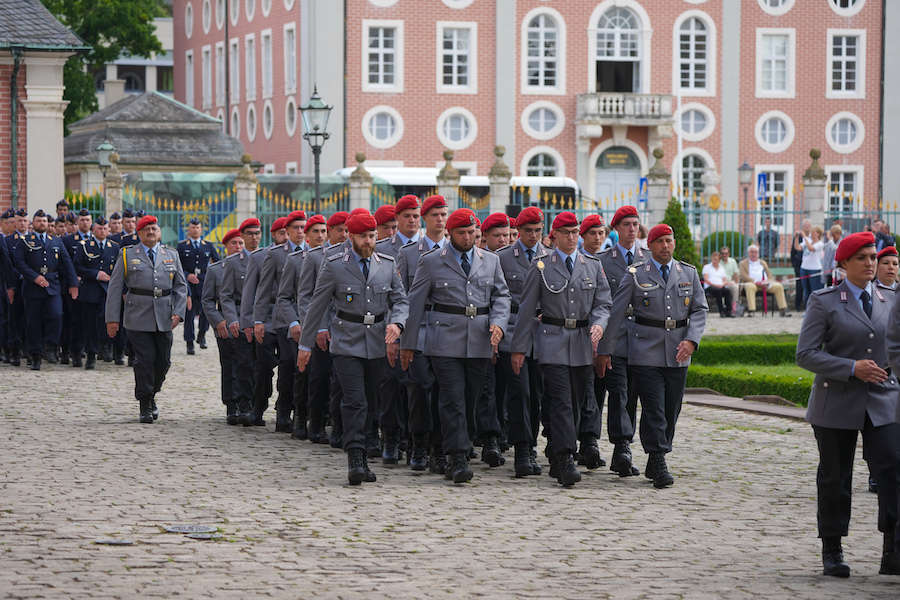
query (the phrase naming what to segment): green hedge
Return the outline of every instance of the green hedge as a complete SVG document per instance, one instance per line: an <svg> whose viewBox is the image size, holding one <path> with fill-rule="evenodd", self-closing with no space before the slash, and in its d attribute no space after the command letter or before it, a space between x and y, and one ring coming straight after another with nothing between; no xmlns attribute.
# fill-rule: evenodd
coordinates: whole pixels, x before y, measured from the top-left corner
<svg viewBox="0 0 900 600"><path fill-rule="evenodd" d="M742 233L735 231L717 231L706 236L701 243L701 255L704 262L708 260L713 251L718 251L721 247L726 246L730 248L731 253L731 257L738 261L746 255L745 237Z"/></svg>
<svg viewBox="0 0 900 600"><path fill-rule="evenodd" d="M760 341L734 342L726 342L708 341L704 338L692 358L692 362L701 365L715 365L733 363L738 360L742 363L749 365L757 364L766 365L795 364L796 341L792 342L779 341L773 342Z"/></svg>
<svg viewBox="0 0 900 600"><path fill-rule="evenodd" d="M753 373L753 365L735 366L705 366L692 363L687 376L687 386L709 388L728 396L740 398L749 395L778 395L797 405L806 406L812 383L812 374L798 378L797 376L759 373Z"/></svg>

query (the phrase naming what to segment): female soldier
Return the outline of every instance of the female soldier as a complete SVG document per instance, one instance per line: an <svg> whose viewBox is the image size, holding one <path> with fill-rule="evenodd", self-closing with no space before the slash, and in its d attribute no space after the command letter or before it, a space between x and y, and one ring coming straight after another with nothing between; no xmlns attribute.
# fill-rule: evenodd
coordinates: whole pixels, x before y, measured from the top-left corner
<svg viewBox="0 0 900 600"><path fill-rule="evenodd" d="M881 284L892 289L896 290L897 286L898 266L898 252L895 246L888 246L879 251L877 257L877 261L876 280Z"/></svg>
<svg viewBox="0 0 900 600"><path fill-rule="evenodd" d="M851 480L858 432L862 432L871 472L878 482L879 517L878 526L884 537L881 573L900 574L894 558L894 536L897 519L897 454L900 426L895 421L900 386L888 367L885 336L895 293L874 281L876 261L875 238L871 232L860 232L844 238L836 253L835 260L846 271L846 279L839 285L814 292L810 298L797 345L797 365L816 373L806 416L814 431L820 456L817 475L818 507L818 536L822 538L824 575L848 577L851 571L842 555L841 536L847 536L851 510Z"/></svg>

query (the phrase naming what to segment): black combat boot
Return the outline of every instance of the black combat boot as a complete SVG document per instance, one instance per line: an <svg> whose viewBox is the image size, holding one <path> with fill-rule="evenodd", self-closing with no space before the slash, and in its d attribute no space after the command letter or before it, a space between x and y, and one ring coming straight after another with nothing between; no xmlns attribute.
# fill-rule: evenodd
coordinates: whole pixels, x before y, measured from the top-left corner
<svg viewBox="0 0 900 600"><path fill-rule="evenodd" d="M115 351L114 356L114 364L118 366L122 366L125 364L124 357L123 353L120 351Z"/></svg>
<svg viewBox="0 0 900 600"><path fill-rule="evenodd" d="M381 441L378 434L377 428L373 428L366 432L366 453L368 458L376 458L380 457L382 453L381 446Z"/></svg>
<svg viewBox="0 0 900 600"><path fill-rule="evenodd" d="M596 437L592 435L584 435L581 441L580 449L578 453L579 457L578 464L582 465L591 470L604 466L605 462L601 457Z"/></svg>
<svg viewBox="0 0 900 600"><path fill-rule="evenodd" d="M39 353L32 354L30 368L32 370L39 371L41 368L41 363L42 359Z"/></svg>
<svg viewBox="0 0 900 600"><path fill-rule="evenodd" d="M205 335L199 335L197 338L197 342L201 350L202 349L207 349L207 345Z"/></svg>
<svg viewBox="0 0 900 600"><path fill-rule="evenodd" d="M59 357L59 364L66 365L68 365L70 361L70 357L69 352L67 349L63 349L60 354Z"/></svg>
<svg viewBox="0 0 900 600"><path fill-rule="evenodd" d="M531 446L530 452L531 475L540 475L542 472L542 468L537 462L537 453L535 448Z"/></svg>
<svg viewBox="0 0 900 600"><path fill-rule="evenodd" d="M581 481L581 474L577 469L572 455L568 452L563 452L555 457L556 463L556 477L559 483L565 487L571 487L576 483Z"/></svg>
<svg viewBox="0 0 900 600"><path fill-rule="evenodd" d="M18 368L21 364L21 353L19 349L14 349L10 351L8 356L10 365Z"/></svg>
<svg viewBox="0 0 900 600"><path fill-rule="evenodd" d="M370 469L366 455L363 452L363 462L365 473L365 482L370 483L376 482L377 478L374 472Z"/></svg>
<svg viewBox="0 0 900 600"><path fill-rule="evenodd" d="M86 356L86 361L84 366L85 370L94 370L96 365L96 354L89 352Z"/></svg>
<svg viewBox="0 0 900 600"><path fill-rule="evenodd" d="M514 448L514 463L515 477L520 478L532 475L531 454L531 450L528 443L517 443Z"/></svg>
<svg viewBox="0 0 900 600"><path fill-rule="evenodd" d="M468 482L473 478L473 472L469 466L468 457L468 453L464 452L456 452L450 455L450 463L445 477L452 480L456 484Z"/></svg>
<svg viewBox="0 0 900 600"><path fill-rule="evenodd" d="M667 467L664 453L655 452L650 454L647 467L647 471L652 472L652 477L648 476L653 482L654 488L661 489L673 485L674 479Z"/></svg>
<svg viewBox="0 0 900 600"><path fill-rule="evenodd" d="M299 440L306 440L309 438L307 424L305 417L295 412L292 421L289 421L290 426L291 438ZM277 429L277 420L276 422L276 431Z"/></svg>
<svg viewBox="0 0 900 600"><path fill-rule="evenodd" d="M44 356L44 360L49 364L56 364L59 362L57 352L57 346L49 346L45 348ZM79 360L82 358L79 352Z"/></svg>
<svg viewBox="0 0 900 600"><path fill-rule="evenodd" d="M352 448L347 450L348 464L348 480L350 485L359 485L365 480L367 476L366 472L365 453L364 449L360 448Z"/></svg>
<svg viewBox="0 0 900 600"><path fill-rule="evenodd" d="M822 538L822 547L823 575L844 578L850 577L850 567L844 560L840 536Z"/></svg>
<svg viewBox="0 0 900 600"><path fill-rule="evenodd" d="M276 419L275 432L282 433L294 433L296 430L299 434L300 424L292 421L292 409L282 409L276 408ZM296 439L306 439L306 424L302 423L303 437L301 438L297 437Z"/></svg>
<svg viewBox="0 0 900 600"><path fill-rule="evenodd" d="M448 468L447 457L441 448L437 447L432 448L432 449L429 461L429 469L431 473L438 474L442 474L446 475L448 472Z"/></svg>
<svg viewBox="0 0 900 600"><path fill-rule="evenodd" d="M154 397L150 402L150 410L152 418L155 422L159 417L159 410L155 401Z"/></svg>
<svg viewBox="0 0 900 600"><path fill-rule="evenodd" d="M423 471L427 469L428 465L428 459L427 444L424 436L417 434L413 438L413 446L410 461L410 468L414 471Z"/></svg>
<svg viewBox="0 0 900 600"><path fill-rule="evenodd" d="M139 421L143 424L152 424L154 421L151 410L151 405L150 401L146 400L139 400L140 412L140 416Z"/></svg>
<svg viewBox="0 0 900 600"><path fill-rule="evenodd" d="M237 408L235 404L230 402L226 406L226 423L229 425L237 425L239 421Z"/></svg>
<svg viewBox="0 0 900 600"><path fill-rule="evenodd" d="M399 443L395 435L391 435L385 434L383 441L383 447L381 455L383 464L398 464L400 451L399 450Z"/></svg>
<svg viewBox="0 0 900 600"><path fill-rule="evenodd" d="M633 460L629 443L625 441L620 441L615 444L613 455L610 464L610 470L616 473L621 477L627 477L639 474L639 470L633 466Z"/></svg>
<svg viewBox="0 0 900 600"><path fill-rule="evenodd" d="M499 445L496 437L490 435L484 442L482 447L481 460L491 467L496 467L505 463L500 451Z"/></svg>
<svg viewBox="0 0 900 600"><path fill-rule="evenodd" d="M193 341L187 341L186 344L186 353L189 355L194 355L195 353L194 345Z"/></svg>
<svg viewBox="0 0 900 600"><path fill-rule="evenodd" d="M900 575L900 553L895 551L894 536L894 532L895 528L889 526L883 536L883 552L879 574L890 575Z"/></svg>

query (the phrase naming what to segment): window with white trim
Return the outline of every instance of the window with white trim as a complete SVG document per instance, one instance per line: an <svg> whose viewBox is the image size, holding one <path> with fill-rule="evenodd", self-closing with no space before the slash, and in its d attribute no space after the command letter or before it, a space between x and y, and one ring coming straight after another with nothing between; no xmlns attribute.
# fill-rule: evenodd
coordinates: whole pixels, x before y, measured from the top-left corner
<svg viewBox="0 0 900 600"><path fill-rule="evenodd" d="M444 137L454 142L459 142L465 139L469 134L470 125L468 120L463 114L454 114L445 119L443 126Z"/></svg>
<svg viewBox="0 0 900 600"><path fill-rule="evenodd" d="M284 69L285 95L296 93L297 85L297 55L296 32L294 23L289 23L284 26Z"/></svg>
<svg viewBox="0 0 900 600"><path fill-rule="evenodd" d="M771 218L773 227L778 228L783 228L786 224L785 213L788 188L787 187L787 171L766 171L766 187L763 202L759 204L760 212L760 226L764 226L764 221L767 217Z"/></svg>
<svg viewBox="0 0 900 600"><path fill-rule="evenodd" d="M826 96L830 98L865 98L865 72L866 30L858 30L828 29L828 67Z"/></svg>
<svg viewBox="0 0 900 600"><path fill-rule="evenodd" d="M785 123L781 118L773 117L764 121L761 130L761 137L765 143L774 146L780 145L785 141L787 134L787 128Z"/></svg>
<svg viewBox="0 0 900 600"><path fill-rule="evenodd" d="M224 25L225 21L225 0L216 0L216 24L218 29L222 29Z"/></svg>
<svg viewBox="0 0 900 600"><path fill-rule="evenodd" d="M864 124L858 116L850 112L843 111L832 116L826 125L826 136L829 146L835 151L842 154L849 154L857 150L862 145L865 133Z"/></svg>
<svg viewBox="0 0 900 600"><path fill-rule="evenodd" d="M256 0L245 0L245 14L248 22L253 20L255 13L255 8Z"/></svg>
<svg viewBox="0 0 900 600"><path fill-rule="evenodd" d="M547 140L554 138L562 132L565 122L563 111L555 103L547 101L537 101L524 108L520 120L522 129L530 136L536 139Z"/></svg>
<svg viewBox="0 0 900 600"><path fill-rule="evenodd" d="M526 173L527 176L536 176L553 177L557 175L557 166L555 158L550 154L542 152L534 155L528 161Z"/></svg>
<svg viewBox="0 0 900 600"><path fill-rule="evenodd" d="M255 139L257 128L257 117L255 108L253 104L249 104L247 108L246 118L247 122L247 136L249 141L254 141Z"/></svg>
<svg viewBox="0 0 900 600"><path fill-rule="evenodd" d="M194 108L194 54L192 49L185 52L185 104Z"/></svg>
<svg viewBox="0 0 900 600"><path fill-rule="evenodd" d="M264 30L261 34L261 50L262 72L262 98L271 98L273 91L273 56L272 37L271 30Z"/></svg>
<svg viewBox="0 0 900 600"><path fill-rule="evenodd" d="M363 70L362 86L363 91L383 91L400 92L403 88L403 21L385 21L363 20L364 37L363 58L362 66Z"/></svg>
<svg viewBox="0 0 900 600"><path fill-rule="evenodd" d="M792 7L794 3L794 0L757 0L762 10L768 14L778 16L787 13Z"/></svg>
<svg viewBox="0 0 900 600"><path fill-rule="evenodd" d="M264 105L262 119L264 136L267 140L271 138L274 130L274 115L271 101L266 101Z"/></svg>
<svg viewBox="0 0 900 600"><path fill-rule="evenodd" d="M392 115L386 112L382 112L374 115L369 121L369 132L372 137L380 141L386 141L394 137L396 130L396 122Z"/></svg>
<svg viewBox="0 0 900 600"><path fill-rule="evenodd" d="M380 105L369 109L363 117L362 126L362 133L368 144L374 147L384 149L394 146L403 136L403 121L398 111L389 106Z"/></svg>
<svg viewBox="0 0 900 600"><path fill-rule="evenodd" d="M264 17L268 17L270 13L272 5L272 0L261 0L261 5L262 13Z"/></svg>
<svg viewBox="0 0 900 600"><path fill-rule="evenodd" d="M549 14L543 13L537 15L530 20L527 29L526 50L527 60L527 76L526 85L531 88L555 88L558 84L559 77L560 39L560 32L556 20Z"/></svg>
<svg viewBox="0 0 900 600"><path fill-rule="evenodd" d="M188 2L185 7L185 22L184 20L185 32L186 38L190 39L192 37L193 23L193 12L192 3Z"/></svg>
<svg viewBox="0 0 900 600"><path fill-rule="evenodd" d="M201 70L202 80L202 109L210 108L212 104L212 77L211 50L210 45L202 46Z"/></svg>
<svg viewBox="0 0 900 600"><path fill-rule="evenodd" d="M461 107L451 107L443 112L438 119L437 128L438 139L446 147L453 150L463 149L471 145L477 136L477 126L473 113Z"/></svg>
<svg viewBox="0 0 900 600"><path fill-rule="evenodd" d="M285 162L285 173L290 175L291 174L296 174L298 171L298 167L297 162L291 161L293 162Z"/></svg>
<svg viewBox="0 0 900 600"><path fill-rule="evenodd" d="M606 92L640 93L641 89L641 57L642 36L640 19L628 8L615 6L607 10L599 17L595 34L595 68L596 92Z"/></svg>
<svg viewBox="0 0 900 600"><path fill-rule="evenodd" d="M235 103L240 101L240 42L239 38L232 38L230 41L229 51L230 91L230 102Z"/></svg>
<svg viewBox="0 0 900 600"><path fill-rule="evenodd" d="M756 97L794 97L795 91L795 29L757 29L756 62Z"/></svg>
<svg viewBox="0 0 900 600"><path fill-rule="evenodd" d="M202 15L201 13L202 25L204 34L208 34L211 26L211 7L210 0L203 0L202 7Z"/></svg>
<svg viewBox="0 0 900 600"><path fill-rule="evenodd" d="M829 175L829 180L828 197L829 217L834 218L847 218L852 214L857 196L857 171L832 171Z"/></svg>
<svg viewBox="0 0 900 600"><path fill-rule="evenodd" d="M706 89L708 85L708 32L706 24L699 17L690 17L681 24L679 34L679 81L681 89Z"/></svg>
<svg viewBox="0 0 900 600"><path fill-rule="evenodd" d="M769 111L761 116L756 123L755 132L757 142L761 148L770 153L779 153L785 151L792 144L794 137L794 125L792 119L786 114L780 111Z"/></svg>
<svg viewBox="0 0 900 600"><path fill-rule="evenodd" d="M682 112L680 120L680 127L682 132L695 135L704 131L707 126L707 120L706 116L702 111L695 109L691 109Z"/></svg>
<svg viewBox="0 0 900 600"><path fill-rule="evenodd" d="M682 158L681 173L682 208L689 214L693 214L693 225L701 225L700 201L704 188L702 177L707 168L706 161L699 154L688 154Z"/></svg>
<svg viewBox="0 0 900 600"><path fill-rule="evenodd" d="M286 102L285 109L285 124L286 132L289 137L293 137L296 131L297 119L297 112L298 112L295 101L293 97L289 97Z"/></svg>
<svg viewBox="0 0 900 600"><path fill-rule="evenodd" d="M232 25L237 25L239 19L240 13L240 0L230 0L230 11L229 9L230 16L230 20Z"/></svg>
<svg viewBox="0 0 900 600"><path fill-rule="evenodd" d="M858 13L862 8L866 0L828 0L832 8L838 15L845 16L852 16Z"/></svg>
<svg viewBox="0 0 900 600"><path fill-rule="evenodd" d="M232 110L231 117L231 130L230 134L232 137L239 138L240 136L240 112L239 107L235 106Z"/></svg>
<svg viewBox="0 0 900 600"><path fill-rule="evenodd" d="M246 92L246 100L251 101L256 99L256 66L255 39L253 34L245 36L245 70Z"/></svg>
<svg viewBox="0 0 900 600"><path fill-rule="evenodd" d="M217 42L215 46L215 98L216 106L222 106L225 102L225 53L224 42Z"/></svg>
<svg viewBox="0 0 900 600"><path fill-rule="evenodd" d="M473 23L446 23L438 22L437 28L440 47L438 52L439 68L438 92L474 92L476 88L475 78L477 34L477 25Z"/></svg>

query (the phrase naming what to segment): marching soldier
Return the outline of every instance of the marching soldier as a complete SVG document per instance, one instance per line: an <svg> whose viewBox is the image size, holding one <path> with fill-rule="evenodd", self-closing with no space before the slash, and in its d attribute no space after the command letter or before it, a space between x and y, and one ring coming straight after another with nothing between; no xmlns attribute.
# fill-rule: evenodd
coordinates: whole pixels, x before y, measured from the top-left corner
<svg viewBox="0 0 900 600"><path fill-rule="evenodd" d="M134 213L129 209L125 209L122 214L122 228L120 232L115 234L110 234L110 239L118 244L122 247L138 244L140 241L135 230L136 218Z"/></svg>
<svg viewBox="0 0 900 600"><path fill-rule="evenodd" d="M612 367L611 356L619 340L619 329L625 329L628 335L628 366L632 369L642 407L640 437L644 450L649 456L645 474L657 489L670 486L675 482L667 467L665 454L671 452L677 419L680 412L690 357L699 345L705 325L708 308L704 292L695 268L690 264L671 258L676 244L672 228L664 223L652 227L647 237L650 255L645 263L632 263L615 294L608 335L600 343L598 363L601 375ZM625 317L630 305L633 311L634 324L630 330Z"/></svg>
<svg viewBox="0 0 900 600"><path fill-rule="evenodd" d="M543 381L540 367L534 353L534 344L523 352L525 357L518 373L513 372L511 362L511 345L520 321L523 326L533 327L534 314L527 316L520 312L526 276L534 259L546 260L547 250L540 242L544 226L543 212L537 207L530 206L523 209L516 219L518 238L515 243L498 251L502 268L511 296L511 312L506 335L499 345L498 363L502 371L507 393L508 439L514 450L514 469L517 477L541 474L542 470L536 459L536 446L540 428Z"/></svg>
<svg viewBox="0 0 900 600"><path fill-rule="evenodd" d="M389 239L397 233L398 227L396 216L395 206L391 204L386 204L378 208L373 215L377 223L376 238L376 243L384 239Z"/></svg>
<svg viewBox="0 0 900 600"><path fill-rule="evenodd" d="M66 199L64 198L56 202L56 216L57 220L61 218L65 219L66 215L70 212L70 207ZM51 215L47 215L49 221Z"/></svg>
<svg viewBox="0 0 900 600"><path fill-rule="evenodd" d="M24 287L23 274L19 271L15 258L17 248L26 234L28 227L27 212L21 208L14 211L10 208L10 217L9 222L13 222L13 230L5 236L5 241L13 269L13 291L11 295L7 287L7 296L10 302L9 321L7 336L8 353L11 366L21 366L21 355L25 338L25 314L23 293Z"/></svg>
<svg viewBox="0 0 900 600"><path fill-rule="evenodd" d="M70 356L72 367L82 368L84 342L82 338L82 329L78 322L80 318L78 311L79 306L73 300L63 297L63 315L59 362L63 364L69 364ZM67 218L74 218L76 223L76 231L61 238L62 242L73 262L80 245L91 240L92 236L91 232L93 219L91 213L83 207L74 217L72 212L65 212ZM47 362L56 362L56 350Z"/></svg>
<svg viewBox="0 0 900 600"><path fill-rule="evenodd" d="M109 217L108 222L110 236L122 232L122 218L121 214L117 212L113 212Z"/></svg>
<svg viewBox="0 0 900 600"><path fill-rule="evenodd" d="M160 243L161 231L154 216L148 215L140 219L136 228L141 241L139 245L122 248L109 283L106 307L107 334L112 338L119 331L119 316L123 301L123 292L127 286L123 324L130 340L134 354L135 397L140 403L140 423L152 423L159 417L155 397L161 389L169 368L173 336L172 331L183 319L186 307L187 286L177 251Z"/></svg>
<svg viewBox="0 0 900 600"><path fill-rule="evenodd" d="M12 266L12 261L8 253L5 236L0 232L0 361L9 362L7 338L10 302L9 300L13 298L15 293L14 282L17 279Z"/></svg>
<svg viewBox="0 0 900 600"><path fill-rule="evenodd" d="M226 274L225 264L230 257L238 255L243 257L240 262L249 262L249 253L245 253L244 242L239 229L228 230L222 240L225 247L226 259L218 261L212 261L208 267L201 298L201 306L213 330L219 353L222 402L226 407L226 424L231 425L238 425L240 415L250 414L252 399L252 390L250 386L239 394L235 391L240 388L236 381L244 373L253 371L245 367L252 359L252 351L249 356L250 360L237 360L237 348L241 343L252 344L241 334L234 337L228 329L228 319L223 315L222 294L223 280ZM258 219L248 219L244 223L255 221L258 230Z"/></svg>
<svg viewBox="0 0 900 600"><path fill-rule="evenodd" d="M409 295L410 313L401 341L402 366L407 369L418 346L420 324L426 317L426 303L432 307L427 319L424 354L429 357L432 369L441 386L439 397L440 421L443 437L443 450L451 459L446 477L456 483L468 482L474 476L467 461L473 444L467 416L474 414L474 402L482 388L491 359L496 352L509 318L510 298L497 255L474 247L477 219L470 209L458 209L447 220L447 228L450 232L450 244L423 255L420 259Z"/></svg>
<svg viewBox="0 0 900 600"><path fill-rule="evenodd" d="M599 260L578 251L578 219L572 212L562 212L554 219L551 230L556 245L547 258L534 260L527 274L519 310L521 315L533 315L540 305L542 313L539 320L517 329L512 344L511 365L513 372L519 374L527 353L533 349L543 375L544 389L542 398L548 426L551 462L550 476L556 478L561 485L570 487L582 479L574 463L580 407L593 379L592 363L594 351L608 323L611 300L608 286Z"/></svg>
<svg viewBox="0 0 900 600"><path fill-rule="evenodd" d="M199 315L197 327L196 341L202 350L207 348L205 335L209 325L201 308L201 299L203 283L209 261L219 259L217 251L212 243L202 238L202 226L198 218L193 218L189 221L188 230L188 237L177 245L177 250L184 272L188 286L188 294L191 300L188 304L188 308L184 325L184 338L189 356L194 354L194 318Z"/></svg>
<svg viewBox="0 0 900 600"><path fill-rule="evenodd" d="M34 231L23 236L15 246L15 266L23 278L22 289L26 330L25 340L27 353L31 356L31 370L40 370L42 349L48 358L52 355L54 359L61 335L62 315L61 289L65 285L72 300L78 298L78 282L70 257L60 239L46 233L47 218L43 210L39 210L33 215L32 224Z"/></svg>
<svg viewBox="0 0 900 600"><path fill-rule="evenodd" d="M408 302L392 257L375 253L376 221L370 214L356 214L346 222L352 245L342 253L330 255L324 263L303 323L297 362L298 369L305 370L311 355L310 349L316 341L317 327L333 304L335 310L330 347L334 369L341 383L343 393L341 405L344 448L348 456L348 477L350 485L358 485L364 481L373 482L377 479L367 465L366 439L376 408L376 394L386 373L386 345L395 342L401 334L408 314Z"/></svg>
<svg viewBox="0 0 900 600"><path fill-rule="evenodd" d="M86 351L85 370L91 370L95 368L97 354L101 349L101 345L108 338L105 334L105 306L108 283L118 257L119 245L108 240L108 224L104 217L100 216L94 222L92 239L83 242L76 249L74 263L75 269L82 282L76 303L77 326L81 328L81 334L77 338ZM82 346L73 347L76 356L81 354Z"/></svg>

